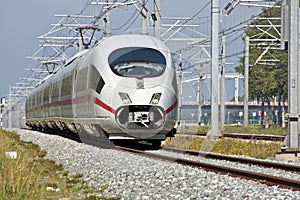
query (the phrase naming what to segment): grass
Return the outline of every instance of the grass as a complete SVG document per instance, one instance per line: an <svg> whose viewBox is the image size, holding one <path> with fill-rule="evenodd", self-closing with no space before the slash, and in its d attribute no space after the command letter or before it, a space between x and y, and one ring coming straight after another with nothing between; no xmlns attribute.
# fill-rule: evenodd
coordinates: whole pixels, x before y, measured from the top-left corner
<svg viewBox="0 0 300 200"><path fill-rule="evenodd" d="M211 140L200 137L181 135L177 135L173 138L168 138L165 143L164 146L174 147L193 150L200 151L204 151L224 154L239 155L244 155L262 159L271 158L275 157L275 153L280 151L281 142L269 142L257 140L251 140L247 141L227 138L223 138L216 140Z"/></svg>
<svg viewBox="0 0 300 200"><path fill-rule="evenodd" d="M244 125L234 125L232 126L225 126L225 132L232 133L242 133L259 134L263 134L280 135L286 135L288 134L288 130L287 127L283 128L276 125L272 126L270 127L272 128L261 128L260 125L250 125L247 127L242 126Z"/></svg>
<svg viewBox="0 0 300 200"><path fill-rule="evenodd" d="M14 132L9 132L0 130L0 190L0 199L20 199L24 200L28 199L32 200L37 199L84 199L88 200L109 199L119 199L106 197L102 195L105 189L109 185L105 184L100 189L89 187L83 179L81 174L69 175L69 173L63 169L63 166L59 165L52 161L44 158L47 153L43 150L42 150L36 145L29 142L24 142L20 141L19 136ZM7 156L5 152L17 152L17 158L13 159Z"/></svg>
<svg viewBox="0 0 300 200"><path fill-rule="evenodd" d="M103 192L108 187L108 183L104 183L100 188L93 188L88 186L81 174L77 174L71 175L63 169L63 166L57 164L53 161L45 159L46 152L33 143L20 141L19 136L14 132L0 131L0 199L10 200L19 199L25 200L46 199L82 199L86 200L113 199L120 199L118 198L103 197ZM241 155L246 155L257 158L265 158L274 157L275 152L280 151L281 142L268 142L252 140L247 142L239 140L223 138L218 140L206 140L208 139L193 136L177 135L173 138L168 138L164 146L169 146L195 150L211 151L217 153ZM18 155L16 159L9 158L5 153L15 151ZM242 127L233 127L237 129Z"/></svg>

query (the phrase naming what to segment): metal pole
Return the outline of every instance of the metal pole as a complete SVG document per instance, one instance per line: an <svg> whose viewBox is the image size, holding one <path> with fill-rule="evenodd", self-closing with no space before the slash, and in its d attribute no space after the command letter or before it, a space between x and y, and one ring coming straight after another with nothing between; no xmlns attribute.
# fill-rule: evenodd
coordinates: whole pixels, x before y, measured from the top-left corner
<svg viewBox="0 0 300 200"><path fill-rule="evenodd" d="M237 76L235 79L235 95L234 100L235 98L235 104L238 104L239 103L238 99L239 89L239 79Z"/></svg>
<svg viewBox="0 0 300 200"><path fill-rule="evenodd" d="M300 30L300 26L299 22L300 18L299 13L300 15L299 0L296 0L294 7L296 8L294 12L296 12L296 14L294 14L298 17L296 18L297 24L296 22L297 29L296 36L297 40L295 44L296 47L295 47L297 54L297 58L296 63L298 64L294 67L297 67L297 106L298 121L297 132L293 133L293 137L290 138L293 138L291 144L292 145L295 147L293 148L299 148L299 142L300 124L300 85L300 62L299 64L300 59L300 55L299 42L300 42L299 38ZM291 24L292 24L294 25L295 24L291 22ZM294 147L290 147L292 148Z"/></svg>
<svg viewBox="0 0 300 200"><path fill-rule="evenodd" d="M155 23L155 37L159 38L160 40L161 38L161 4L160 0L154 0L155 14L157 20L153 23Z"/></svg>
<svg viewBox="0 0 300 200"><path fill-rule="evenodd" d="M9 97L8 108L9 124L8 129L9 127L9 131L11 131L12 127L12 107L11 103L12 105L11 98L11 86L9 86Z"/></svg>
<svg viewBox="0 0 300 200"><path fill-rule="evenodd" d="M221 91L220 100L221 104L220 109L220 116L221 130L225 129L224 128L225 120L225 66L226 46L226 38L223 32L222 39L222 49L221 56L222 60L221 67Z"/></svg>
<svg viewBox="0 0 300 200"><path fill-rule="evenodd" d="M182 56L180 52L179 65L178 80L178 102L179 106L178 113L178 126L180 126L181 115L182 103Z"/></svg>
<svg viewBox="0 0 300 200"><path fill-rule="evenodd" d="M282 0L281 3L281 49L284 50L288 50L289 31L289 6L287 4L287 0Z"/></svg>
<svg viewBox="0 0 300 200"><path fill-rule="evenodd" d="M3 105L2 104L0 105L1 109L0 120L0 127L2 131L3 125Z"/></svg>
<svg viewBox="0 0 300 200"><path fill-rule="evenodd" d="M298 16L299 8L299 0L288 0L289 8L289 29L290 29L289 33L288 56L289 54L288 81L289 92L288 99L289 104L288 119L289 126L288 131L288 148L298 148L298 141L299 129L298 125L299 119L299 115L298 100L300 100L298 95L299 93L300 82L298 72L298 54L299 38L298 40L299 26Z"/></svg>
<svg viewBox="0 0 300 200"><path fill-rule="evenodd" d="M107 20L105 24L105 36L108 37L111 35L110 30L110 15L109 10L106 14L106 20Z"/></svg>
<svg viewBox="0 0 300 200"><path fill-rule="evenodd" d="M198 125L201 125L202 121L202 107L201 109L202 103L202 85L203 69L203 53L201 50L200 59L200 63L201 61L199 68L199 74L198 91Z"/></svg>
<svg viewBox="0 0 300 200"><path fill-rule="evenodd" d="M211 34L211 117L210 126L211 124L210 131L206 134L210 138L218 138L222 135L221 134L218 127L219 117L218 99L218 95L219 89L218 91L219 67L218 57L219 55L219 17L220 15L219 0L212 0L211 7L211 19L212 17L211 24L212 29Z"/></svg>
<svg viewBox="0 0 300 200"><path fill-rule="evenodd" d="M140 34L144 35L147 35L147 21L143 16L142 19L142 33Z"/></svg>
<svg viewBox="0 0 300 200"><path fill-rule="evenodd" d="M246 36L245 41L245 50L244 71L244 127L248 127L248 102L249 84L249 38L250 37Z"/></svg>
<svg viewBox="0 0 300 200"><path fill-rule="evenodd" d="M147 20L146 15L144 15L145 4L145 0L143 0L142 3L142 10L139 12L141 12L142 20L142 33L140 34L144 35L147 35Z"/></svg>

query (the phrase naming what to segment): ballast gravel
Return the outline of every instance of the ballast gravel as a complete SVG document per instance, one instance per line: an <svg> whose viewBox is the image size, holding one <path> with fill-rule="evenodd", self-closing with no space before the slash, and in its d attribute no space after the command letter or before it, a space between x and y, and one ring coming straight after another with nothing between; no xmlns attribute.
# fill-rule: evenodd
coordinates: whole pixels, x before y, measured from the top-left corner
<svg viewBox="0 0 300 200"><path fill-rule="evenodd" d="M255 172L259 173L266 174L283 178L291 179L300 181L300 174L296 172L289 172L282 170L277 169L260 167L255 165L243 164L229 161L223 160L209 159L202 156L190 156L178 153L171 152L169 151L165 151L164 149L152 152L151 153L173 157L192 160L197 161L209 163L217 165L221 165L226 167L233 168ZM285 162L279 161L281 162L279 163L287 163ZM274 162L276 161L271 161Z"/></svg>
<svg viewBox="0 0 300 200"><path fill-rule="evenodd" d="M152 159L112 149L104 149L80 143L58 136L45 134L33 131L16 129L15 131L20 134L22 141L32 142L39 145L43 149L47 151L47 158L61 164L72 174L82 174L89 185L98 188L107 186L102 195L109 197L117 197L128 200L135 199L147 200L158 199L178 199L182 200L203 199L282 199L300 199L300 192L269 186L255 182L218 174L188 167L169 162Z"/></svg>

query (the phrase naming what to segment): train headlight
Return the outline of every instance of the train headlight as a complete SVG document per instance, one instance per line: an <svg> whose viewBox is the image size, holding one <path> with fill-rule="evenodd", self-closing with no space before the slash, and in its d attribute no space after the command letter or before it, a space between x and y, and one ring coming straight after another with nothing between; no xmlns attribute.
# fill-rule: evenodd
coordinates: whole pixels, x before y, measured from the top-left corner
<svg viewBox="0 0 300 200"><path fill-rule="evenodd" d="M150 104L158 104L160 100L161 96L161 93L154 93L151 99Z"/></svg>
<svg viewBox="0 0 300 200"><path fill-rule="evenodd" d="M122 101L124 104L128 104L132 103L132 102L128 94L126 93L124 93L120 92L119 95L121 97Z"/></svg>

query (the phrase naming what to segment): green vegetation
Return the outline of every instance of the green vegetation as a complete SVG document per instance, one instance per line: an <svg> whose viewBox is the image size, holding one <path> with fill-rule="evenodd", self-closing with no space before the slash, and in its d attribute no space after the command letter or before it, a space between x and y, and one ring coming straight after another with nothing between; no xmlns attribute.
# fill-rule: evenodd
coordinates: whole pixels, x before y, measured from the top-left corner
<svg viewBox="0 0 300 200"><path fill-rule="evenodd" d="M191 135L182 135L178 134L173 138L167 138L164 146L175 147L177 148L206 151L211 152L224 154L241 155L245 155L257 158L265 159L266 158L274 157L276 152L280 152L281 142L268 142L260 140L248 140L250 141L234 139L227 138L223 138L216 140L209 140L204 138ZM263 128L259 125L248 125L248 127L244 127L243 125L225 125L223 132L226 133L234 133L257 134L284 135L287 135L288 131L286 127L282 128L278 125L271 126L267 129ZM178 130L179 133L195 133L206 134L209 130L209 126L191 126L187 127L181 126Z"/></svg>
<svg viewBox="0 0 300 200"><path fill-rule="evenodd" d="M202 133L204 134L208 132L209 130L209 126L181 126L179 127L178 128L178 132L181 133Z"/></svg>
<svg viewBox="0 0 300 200"><path fill-rule="evenodd" d="M88 187L87 183L82 179L82 175L78 174L72 175L65 171L61 165L58 165L54 162L45 158L46 152L34 144L20 141L19 136L14 132L9 132L0 130L0 190L0 199L20 199L24 200L28 199L32 200L33 199L84 199L88 200L105 199L115 199L111 198L102 197L103 192L107 186L105 183L100 189ZM17 157L14 159L7 156L6 152L17 152ZM100 196L93 195L98 193Z"/></svg>
<svg viewBox="0 0 300 200"><path fill-rule="evenodd" d="M247 141L227 138L223 138L216 140L211 140L199 137L182 135L177 135L173 138L168 138L164 146L180 148L193 150L200 151L205 151L224 154L237 155L244 155L262 159L269 158L273 158L276 152L280 151L281 142L268 142L264 141L254 140Z"/></svg>
<svg viewBox="0 0 300 200"><path fill-rule="evenodd" d="M278 113L280 124L284 122L284 108L284 103L287 99L288 91L288 57L287 51L282 50L273 47L280 44L280 28L277 26L281 24L280 20L281 12L280 8L275 8L266 9L259 15L259 19L253 20L246 32L247 36L249 36L251 45L250 46L249 65L251 66L249 69L249 98L258 100L262 106L262 113L266 110L265 126L268 128L268 124L273 121L274 114L274 107L270 106L275 104L275 99L278 103ZM244 75L244 58L242 58L240 62L240 66L236 67L236 71ZM261 126L264 122L264 115L261 116ZM267 40L271 42L262 42L262 40L266 41ZM267 26L271 24L275 26Z"/></svg>
<svg viewBox="0 0 300 200"><path fill-rule="evenodd" d="M287 135L288 129L287 131L287 127L284 128L280 127L277 125L272 126L267 129L263 128L262 129L260 125L248 125L248 127L244 127L243 125L227 125L229 126L225 126L224 132L229 133L238 133L257 134L261 134L280 135Z"/></svg>

